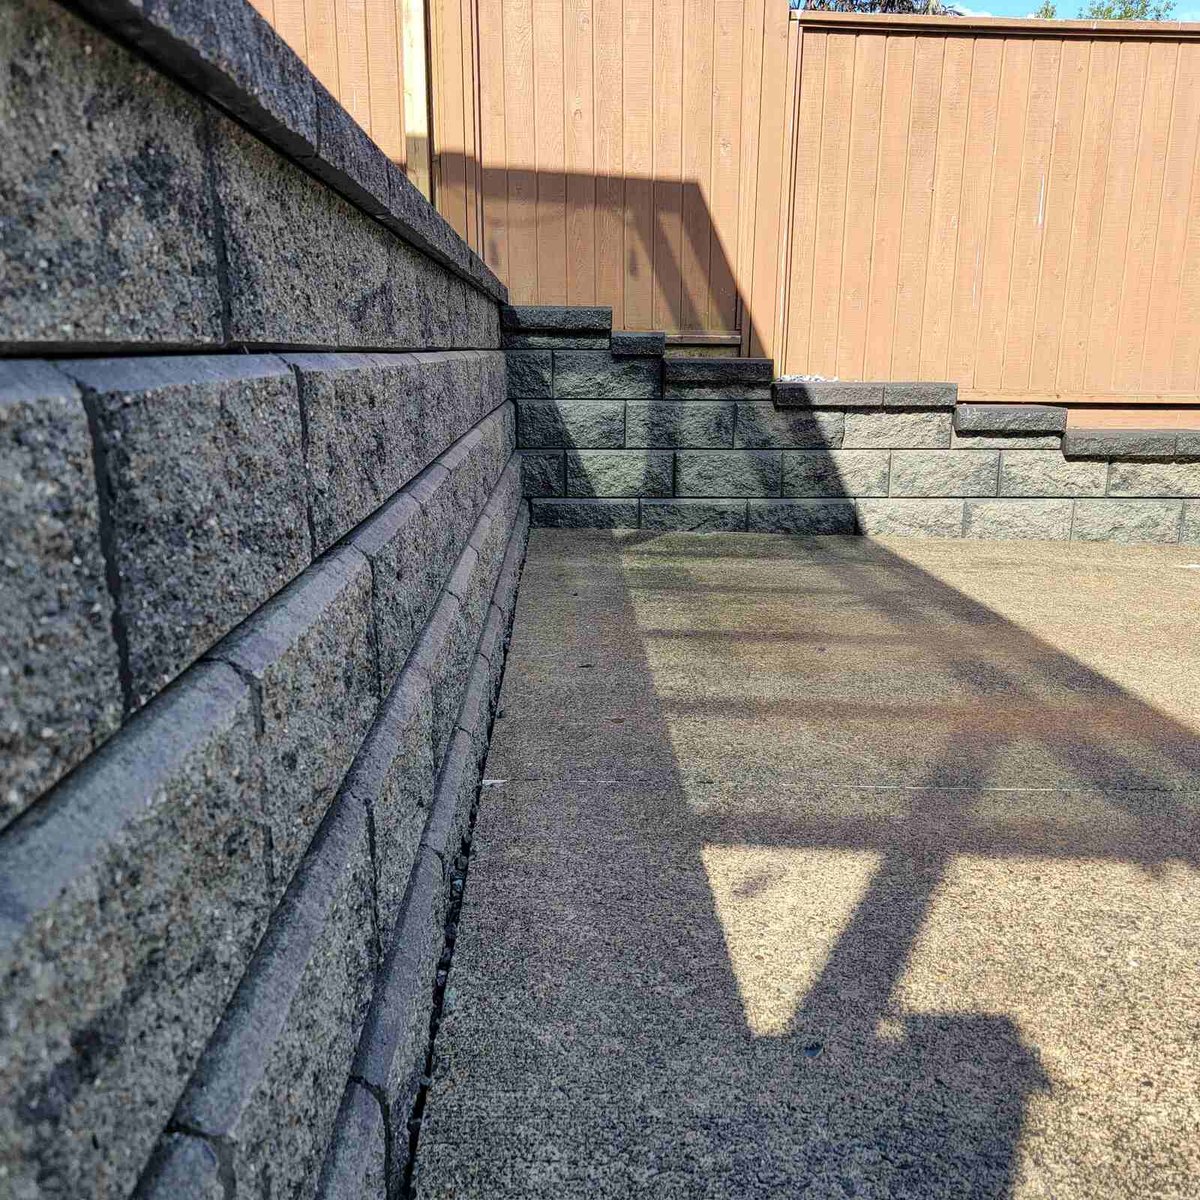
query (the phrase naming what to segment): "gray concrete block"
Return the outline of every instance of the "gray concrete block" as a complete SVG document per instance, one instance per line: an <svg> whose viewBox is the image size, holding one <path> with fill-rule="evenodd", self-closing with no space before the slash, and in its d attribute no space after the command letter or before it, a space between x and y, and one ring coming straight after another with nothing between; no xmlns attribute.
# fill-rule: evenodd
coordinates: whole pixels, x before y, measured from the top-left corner
<svg viewBox="0 0 1200 1200"><path fill-rule="evenodd" d="M375 884L377 909L382 939L387 940L397 918L426 819L432 804L435 775L432 734L433 706L432 684L426 675L414 667L403 671L380 707L379 713L354 761L344 783L343 794L362 804L371 817L375 847Z"/></svg>
<svg viewBox="0 0 1200 1200"><path fill-rule="evenodd" d="M732 402L706 401L629 401L626 410L626 446L631 447L660 447L729 448L733 445L734 407Z"/></svg>
<svg viewBox="0 0 1200 1200"><path fill-rule="evenodd" d="M924 451L899 450L891 454L890 495L904 497L996 496L1000 452L992 450Z"/></svg>
<svg viewBox="0 0 1200 1200"><path fill-rule="evenodd" d="M506 353L507 369L507 394L510 399L541 398L551 398L553 394L552 377L552 352L548 350L540 351L513 351Z"/></svg>
<svg viewBox="0 0 1200 1200"><path fill-rule="evenodd" d="M774 375L773 360L760 358L704 356L693 357L674 356L665 360L663 366L663 379L669 383L706 383L730 385L745 384L770 385Z"/></svg>
<svg viewBox="0 0 1200 1200"><path fill-rule="evenodd" d="M711 532L746 530L746 502L742 500L719 500L673 499L669 500L644 500L641 507L641 528L658 532Z"/></svg>
<svg viewBox="0 0 1200 1200"><path fill-rule="evenodd" d="M534 499L530 501L531 509L531 526L536 527L563 528L637 528L639 523L639 507L637 499L619 500Z"/></svg>
<svg viewBox="0 0 1200 1200"><path fill-rule="evenodd" d="M567 456L567 495L575 497L634 496L671 496L673 456L671 451L640 450L596 451L568 451Z"/></svg>
<svg viewBox="0 0 1200 1200"><path fill-rule="evenodd" d="M1200 429L1181 429L1177 431L1175 452L1177 459L1190 461L1200 459Z"/></svg>
<svg viewBox="0 0 1200 1200"><path fill-rule="evenodd" d="M738 448L837 448L841 446L844 432L845 420L842 413L825 411L813 412L800 409L781 409L768 402L742 402L737 405L735 443Z"/></svg>
<svg viewBox="0 0 1200 1200"><path fill-rule="evenodd" d="M886 382L884 386L883 405L887 409L928 410L952 410L957 402L958 389L956 384L948 382L909 381Z"/></svg>
<svg viewBox="0 0 1200 1200"><path fill-rule="evenodd" d="M1007 436L966 433L960 433L952 430L950 448L979 449L1053 450L1061 454L1062 434L1032 434Z"/></svg>
<svg viewBox="0 0 1200 1200"><path fill-rule="evenodd" d="M376 1200L386 1196L386 1143L383 1115L377 1100L367 1088L352 1080L346 1088L316 1187L314 1200Z"/></svg>
<svg viewBox="0 0 1200 1200"><path fill-rule="evenodd" d="M861 532L868 535L879 536L961 537L964 515L964 502L958 499L872 499L857 502L858 521Z"/></svg>
<svg viewBox="0 0 1200 1200"><path fill-rule="evenodd" d="M646 399L661 396L660 360L645 358L617 358L608 351L572 350L560 349L554 351L553 381L554 395L559 398L602 399Z"/></svg>
<svg viewBox="0 0 1200 1200"><path fill-rule="evenodd" d="M522 451L521 455L523 486L523 494L530 497L539 496L561 496L565 494L565 456L562 452L546 451Z"/></svg>
<svg viewBox="0 0 1200 1200"><path fill-rule="evenodd" d="M129 1193L259 939L278 892L271 883L263 794L264 782L251 689L227 665L200 664L145 708L0 840L0 1021L5 1032L5 1052L0 1058L0 1089L9 1100L0 1112L0 1158L7 1166L5 1185L12 1195L86 1196L114 1200Z"/></svg>
<svg viewBox="0 0 1200 1200"><path fill-rule="evenodd" d="M661 332L640 332L614 331L610 337L610 352L617 357L662 357L665 350L665 334Z"/></svg>
<svg viewBox="0 0 1200 1200"><path fill-rule="evenodd" d="M1179 540L1183 504L1178 500L1146 500L1102 499L1104 500L1076 500L1072 536L1075 541L1109 541L1127 543L1145 542L1170 544Z"/></svg>
<svg viewBox="0 0 1200 1200"><path fill-rule="evenodd" d="M444 591L413 651L409 665L429 677L433 700L431 727L434 767L439 768L452 734L473 658L473 646L467 647L457 635L462 623L461 604L451 592Z"/></svg>
<svg viewBox="0 0 1200 1200"><path fill-rule="evenodd" d="M110 346L120 343L198 345L218 344L223 336L214 212L206 175L202 108L199 102L118 45L48 0L14 0L6 7L0 69L0 212L6 214L0 251L0 345L30 353L36 345Z"/></svg>
<svg viewBox="0 0 1200 1200"><path fill-rule="evenodd" d="M0 827L7 823L117 728L123 711L117 647L112 628L113 601L106 582L91 435L84 409L72 382L46 362L0 362L0 520L5 548L0 563L0 781Z"/></svg>
<svg viewBox="0 0 1200 1200"><path fill-rule="evenodd" d="M818 450L814 451L787 451L783 452L782 491L784 496L807 497L835 497L884 496L888 495L889 455L886 450Z"/></svg>
<svg viewBox="0 0 1200 1200"><path fill-rule="evenodd" d="M273 894L280 895L337 790L374 717L379 695L374 629L371 613L371 568L362 554L348 545L318 561L211 651L213 657L234 666L257 690L261 731L259 755L265 777L264 816L271 827Z"/></svg>
<svg viewBox="0 0 1200 1200"><path fill-rule="evenodd" d="M1104 461L1069 461L1057 450L1006 450L1001 453L999 481L999 495L1015 497L1056 497L1101 496L1105 494L1108 468Z"/></svg>
<svg viewBox="0 0 1200 1200"><path fill-rule="evenodd" d="M688 382L668 382L663 385L662 397L669 400L698 401L706 400L719 401L753 401L768 402L772 399L771 387L767 384L746 383Z"/></svg>
<svg viewBox="0 0 1200 1200"><path fill-rule="evenodd" d="M518 405L517 427L518 444L523 448L539 449L572 447L577 448L619 448L625 444L625 403L619 400L599 401L571 401L523 402Z"/></svg>
<svg viewBox="0 0 1200 1200"><path fill-rule="evenodd" d="M370 1001L378 954L372 909L373 887L367 817L359 803L346 799L334 805L321 824L175 1111L174 1120L182 1127L218 1141L239 1191L248 1195L309 1194L320 1171ZM169 1193L159 1193L154 1200L173 1200Z"/></svg>
<svg viewBox="0 0 1200 1200"><path fill-rule="evenodd" d="M1180 534L1180 542L1187 545L1200 545L1200 501L1193 501L1184 504L1182 524Z"/></svg>
<svg viewBox="0 0 1200 1200"><path fill-rule="evenodd" d="M556 349L602 351L610 351L610 336L606 333L570 333L536 332L531 333L504 331L502 335L502 344L506 351L517 349L524 350L552 350Z"/></svg>
<svg viewBox="0 0 1200 1200"><path fill-rule="evenodd" d="M126 648L131 707L143 704L200 654L297 575L311 559L304 494L301 424L293 377L281 361L273 356L242 355L74 360L61 365L82 387L102 457L99 464L117 601L117 628Z"/></svg>
<svg viewBox="0 0 1200 1200"><path fill-rule="evenodd" d="M1109 467L1108 492L1109 496L1148 497L1178 497L1191 498L1200 497L1200 463L1146 463L1112 462Z"/></svg>
<svg viewBox="0 0 1200 1200"><path fill-rule="evenodd" d="M457 729L469 738L478 764L482 765L487 752L493 702L491 664L485 653L482 635L479 648L472 670L458 719ZM489 618L493 609L489 606Z"/></svg>
<svg viewBox="0 0 1200 1200"><path fill-rule="evenodd" d="M997 435L1042 434L1062 433L1066 429L1067 409L1062 407L1030 404L960 404L954 411L954 427L957 432Z"/></svg>
<svg viewBox="0 0 1200 1200"><path fill-rule="evenodd" d="M1023 539L1054 540L1070 540L1073 504L1070 499L1015 500L998 499L994 500L968 500L966 504L963 537L990 540Z"/></svg>
<svg viewBox="0 0 1200 1200"><path fill-rule="evenodd" d="M607 306L503 305L500 311L501 325L506 332L575 334L582 333L608 333L612 326L612 308Z"/></svg>
<svg viewBox="0 0 1200 1200"><path fill-rule="evenodd" d="M681 451L677 454L676 471L676 493L681 496L726 498L779 495L781 483L781 452L769 450L735 450L731 451Z"/></svg>
<svg viewBox="0 0 1200 1200"><path fill-rule="evenodd" d="M213 1144L202 1138L172 1132L161 1139L144 1171L134 1195L134 1200L147 1200L151 1197L168 1196L182 1200L226 1200L227 1195L220 1161Z"/></svg>
<svg viewBox="0 0 1200 1200"><path fill-rule="evenodd" d="M435 854L442 864L447 884L468 833L471 813L483 763L483 758L470 734L461 728L456 728L447 750L439 777L432 810L422 838L421 848Z"/></svg>
<svg viewBox="0 0 1200 1200"><path fill-rule="evenodd" d="M752 532L780 533L806 536L813 535L849 535L858 532L857 509L852 500L780 500L753 500L749 502L748 527Z"/></svg>
<svg viewBox="0 0 1200 1200"><path fill-rule="evenodd" d="M1173 459L1176 451L1177 437L1175 431L1152 429L1145 430L1129 429L1092 429L1070 428L1063 434L1062 451L1068 458L1115 459L1135 461L1161 461Z"/></svg>
<svg viewBox="0 0 1200 1200"><path fill-rule="evenodd" d="M949 447L951 439L951 414L947 412L913 412L889 411L880 413L862 412L846 412L842 447L849 448L941 449Z"/></svg>
<svg viewBox="0 0 1200 1200"><path fill-rule="evenodd" d="M785 378L775 380L773 386L772 397L777 405L785 407L852 409L867 409L882 408L884 401L884 385L880 383L832 381L810 381Z"/></svg>

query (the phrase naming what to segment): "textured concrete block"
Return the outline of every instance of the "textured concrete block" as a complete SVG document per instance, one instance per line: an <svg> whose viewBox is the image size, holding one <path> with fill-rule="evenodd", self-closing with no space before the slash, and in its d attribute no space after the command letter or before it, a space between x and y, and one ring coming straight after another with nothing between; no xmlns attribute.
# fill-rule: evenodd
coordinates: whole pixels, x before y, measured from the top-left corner
<svg viewBox="0 0 1200 1200"><path fill-rule="evenodd" d="M507 394L510 399L541 398L552 398L552 352L548 350L540 351L512 351L507 352Z"/></svg>
<svg viewBox="0 0 1200 1200"><path fill-rule="evenodd" d="M665 350L665 334L661 332L641 332L613 331L610 341L611 353L617 357L662 357Z"/></svg>
<svg viewBox="0 0 1200 1200"><path fill-rule="evenodd" d="M523 486L523 494L530 497L539 496L561 496L565 494L565 455L560 452L522 451L521 455Z"/></svg>
<svg viewBox="0 0 1200 1200"><path fill-rule="evenodd" d="M432 811L423 835L421 847L434 853L443 864L443 874L447 883L468 832L471 812L479 781L483 759L470 735L464 729L456 728L445 757L439 777Z"/></svg>
<svg viewBox="0 0 1200 1200"><path fill-rule="evenodd" d="M665 399L700 401L705 400L744 401L748 400L766 402L771 401L771 387L767 384L745 383L692 382L665 382L662 394Z"/></svg>
<svg viewBox="0 0 1200 1200"><path fill-rule="evenodd" d="M292 375L277 357L223 356L76 360L61 365L81 386L96 433L117 600L117 628L126 652L131 706L143 704L189 663L298 574L311 558L305 513L301 423Z"/></svg>
<svg viewBox="0 0 1200 1200"><path fill-rule="evenodd" d="M386 1196L386 1142L383 1115L378 1102L368 1089L352 1080L346 1088L316 1188L315 1200L371 1200Z"/></svg>
<svg viewBox="0 0 1200 1200"><path fill-rule="evenodd" d="M9 1100L0 1112L0 1154L10 1195L96 1196L111 1200L129 1193L257 943L277 893L271 882L261 763L251 690L227 665L200 664L139 713L0 841L0 1028L5 1029L5 1052L0 1058L0 1089Z"/></svg>
<svg viewBox="0 0 1200 1200"><path fill-rule="evenodd" d="M1109 468L1108 491L1109 496L1148 497L1200 497L1200 463L1146 463L1112 462Z"/></svg>
<svg viewBox="0 0 1200 1200"><path fill-rule="evenodd" d="M201 1138L172 1132L161 1139L144 1171L134 1196L135 1200L158 1196L168 1196L182 1200L226 1200L227 1194L220 1160L213 1144Z"/></svg>
<svg viewBox="0 0 1200 1200"><path fill-rule="evenodd" d="M1179 429L1177 433L1175 454L1178 459L1190 461L1200 459L1200 429Z"/></svg>
<svg viewBox="0 0 1200 1200"><path fill-rule="evenodd" d="M1093 541L1173 543L1180 539L1182 501L1105 499L1103 500L1076 500L1072 538L1078 541Z"/></svg>
<svg viewBox="0 0 1200 1200"><path fill-rule="evenodd" d="M891 455L890 494L894 496L929 497L973 496L996 496L1000 452L991 450L923 451L899 450Z"/></svg>
<svg viewBox="0 0 1200 1200"><path fill-rule="evenodd" d="M553 384L555 396L561 398L612 399L644 399L661 396L660 363L658 359L614 357L609 351L569 350L554 350Z"/></svg>
<svg viewBox="0 0 1200 1200"><path fill-rule="evenodd" d="M181 1126L218 1142L240 1190L249 1195L302 1195L311 1191L322 1163L369 1004L377 960L372 908L371 859L366 814L359 804L343 800L329 811L274 915L237 990L176 1109L174 1119ZM168 1192L153 1200L173 1200Z"/></svg>
<svg viewBox="0 0 1200 1200"><path fill-rule="evenodd" d="M884 399L884 385L880 383L830 381L811 381L782 378L773 383L773 398L776 404L783 407L854 409L870 408L882 408Z"/></svg>
<svg viewBox="0 0 1200 1200"><path fill-rule="evenodd" d="M941 499L880 499L857 501L859 528L865 535L884 536L961 537L964 509L963 500Z"/></svg>
<svg viewBox="0 0 1200 1200"><path fill-rule="evenodd" d="M567 494L576 497L633 496L668 496L672 494L672 474L673 456L670 451L638 450L598 451L569 451L567 455Z"/></svg>
<svg viewBox="0 0 1200 1200"><path fill-rule="evenodd" d="M835 497L884 496L888 495L889 453L881 450L824 450L820 451L785 451L783 455L782 491L784 496L809 497Z"/></svg>
<svg viewBox="0 0 1200 1200"><path fill-rule="evenodd" d="M1108 469L1106 463L1095 461L1070 461L1064 458L1059 450L1005 450L1000 456L999 495L1016 497L1056 497L1101 496L1105 494Z"/></svg>
<svg viewBox="0 0 1200 1200"><path fill-rule="evenodd" d="M5 550L0 560L0 792L0 827L9 821L117 728L122 704L117 647L112 628L112 600L106 583L92 446L86 415L74 384L47 363L14 361L0 364L0 522Z"/></svg>
<svg viewBox="0 0 1200 1200"><path fill-rule="evenodd" d="M535 527L568 528L637 528L639 523L639 506L637 500L581 500L533 499L531 503L531 524Z"/></svg>
<svg viewBox="0 0 1200 1200"><path fill-rule="evenodd" d="M852 500L781 500L753 500L749 502L748 527L752 532L780 533L798 535L848 535L858 532L857 509Z"/></svg>
<svg viewBox="0 0 1200 1200"><path fill-rule="evenodd" d="M899 381L884 383L883 406L888 409L929 410L950 410L955 407L958 391L956 383L917 381L910 382Z"/></svg>
<svg viewBox="0 0 1200 1200"><path fill-rule="evenodd" d="M892 448L939 449L949 447L951 438L951 414L947 412L911 412L890 411L878 413L846 412L843 448Z"/></svg>
<svg viewBox="0 0 1200 1200"><path fill-rule="evenodd" d="M508 351L516 349L530 350L535 349L543 350L564 349L598 351L609 352L610 340L608 333L590 333L518 332L504 331L502 335L502 345Z"/></svg>
<svg viewBox="0 0 1200 1200"><path fill-rule="evenodd" d="M629 401L626 413L626 446L631 447L668 447L729 448L733 445L734 405L730 402L706 401Z"/></svg>
<svg viewBox="0 0 1200 1200"><path fill-rule="evenodd" d="M1071 532L1073 502L1069 499L1014 500L999 499L995 500L967 500L965 507L964 537L989 540L1022 539L1055 540L1069 540Z"/></svg>
<svg viewBox="0 0 1200 1200"><path fill-rule="evenodd" d="M1053 450L1061 454L1062 434L989 435L985 434L961 433L952 430L951 448L980 449Z"/></svg>
<svg viewBox="0 0 1200 1200"><path fill-rule="evenodd" d="M735 443L740 448L792 448L841 447L844 430L844 415L839 412L812 412L799 409L779 409L773 403L743 402L737 405Z"/></svg>
<svg viewBox="0 0 1200 1200"><path fill-rule="evenodd" d="M781 483L781 452L766 450L736 450L732 451L680 451L677 456L676 471L676 493L681 496L726 498L779 495Z"/></svg>
<svg viewBox="0 0 1200 1200"><path fill-rule="evenodd" d="M346 778L343 793L362 805L371 815L375 845L376 897L381 935L386 941L396 920L433 797L435 770L432 735L433 697L430 679L415 667L403 671L388 694Z"/></svg>
<svg viewBox="0 0 1200 1200"><path fill-rule="evenodd" d="M0 63L0 211L5 214L0 252L0 345L61 344L105 346L120 343L200 345L217 343L223 338L214 213L206 177L202 110L199 102L113 42L48 0L14 0L6 6Z"/></svg>
<svg viewBox="0 0 1200 1200"><path fill-rule="evenodd" d="M1180 542L1187 545L1200 545L1200 502L1185 502L1180 537Z"/></svg>
<svg viewBox="0 0 1200 1200"><path fill-rule="evenodd" d="M1067 409L1063 407L1028 404L961 404L954 411L954 427L957 432L997 435L1040 434L1062 433L1066 429Z"/></svg>
<svg viewBox="0 0 1200 1200"><path fill-rule="evenodd" d="M641 528L661 532L708 532L737 531L746 529L746 502L741 500L702 500L675 499L671 500L644 500L641 510Z"/></svg>
<svg viewBox="0 0 1200 1200"><path fill-rule="evenodd" d="M770 385L774 374L773 363L771 359L732 357L704 356L695 357L677 356L665 360L663 366L663 377L667 383L707 383L731 385L742 384Z"/></svg>
<svg viewBox="0 0 1200 1200"><path fill-rule="evenodd" d="M257 688L261 729L259 753L267 786L262 801L271 834L274 895L281 894L366 734L379 700L374 626L371 617L371 570L364 556L349 545L321 559L212 650L212 656L233 666Z"/></svg>
<svg viewBox="0 0 1200 1200"><path fill-rule="evenodd" d="M1094 429L1068 428L1063 436L1062 451L1068 458L1116 459L1134 461L1159 461L1173 459L1176 449L1178 435L1172 430Z"/></svg>
<svg viewBox="0 0 1200 1200"><path fill-rule="evenodd" d="M575 334L584 333L608 333L612 326L612 308L607 306L505 305L500 310L501 326L506 332Z"/></svg>
<svg viewBox="0 0 1200 1200"><path fill-rule="evenodd" d="M465 647L457 636L462 624L461 604L450 591L444 591L413 651L409 666L429 677L433 702L431 724L434 769L439 767L452 734L473 659L473 646Z"/></svg>
<svg viewBox="0 0 1200 1200"><path fill-rule="evenodd" d="M518 405L518 444L523 448L619 448L625 444L625 406L623 401L550 401L546 402L524 402Z"/></svg>

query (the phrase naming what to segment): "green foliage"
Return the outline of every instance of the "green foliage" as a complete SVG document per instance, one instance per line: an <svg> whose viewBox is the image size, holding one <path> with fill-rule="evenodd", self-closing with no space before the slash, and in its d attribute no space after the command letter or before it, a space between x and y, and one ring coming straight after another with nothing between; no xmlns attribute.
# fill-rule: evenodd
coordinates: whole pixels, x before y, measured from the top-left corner
<svg viewBox="0 0 1200 1200"><path fill-rule="evenodd" d="M1090 0L1089 4L1080 11L1080 19L1091 20L1129 20L1156 21L1168 19L1174 11L1174 0L1108 0Z"/></svg>
<svg viewBox="0 0 1200 1200"><path fill-rule="evenodd" d="M1057 9L1055 4L1050 0L1043 0L1038 9L1034 11L1031 15L1036 18L1048 20L1052 20L1057 18Z"/></svg>

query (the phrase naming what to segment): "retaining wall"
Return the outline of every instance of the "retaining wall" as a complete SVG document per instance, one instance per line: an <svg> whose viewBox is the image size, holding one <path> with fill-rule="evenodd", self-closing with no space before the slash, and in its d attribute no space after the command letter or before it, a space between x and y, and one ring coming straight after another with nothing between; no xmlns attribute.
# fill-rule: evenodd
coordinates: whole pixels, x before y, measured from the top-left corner
<svg viewBox="0 0 1200 1200"><path fill-rule="evenodd" d="M497 317L505 290L241 0L86 4L84 16L46 0L7 0L0 35L0 601L2 760L0 784L0 1194L9 1197L363 1197L399 1193L407 1164L410 1115L425 1067L437 970L500 678L527 527Z"/></svg>
<svg viewBox="0 0 1200 1200"><path fill-rule="evenodd" d="M662 335L611 334L608 309L515 308L504 311L510 394L517 406L525 488L535 525L819 534L856 534L1176 543L1200 544L1200 434L1192 430L1094 430L1070 428L1062 406L959 404L955 384L774 381L770 360L662 358Z"/></svg>

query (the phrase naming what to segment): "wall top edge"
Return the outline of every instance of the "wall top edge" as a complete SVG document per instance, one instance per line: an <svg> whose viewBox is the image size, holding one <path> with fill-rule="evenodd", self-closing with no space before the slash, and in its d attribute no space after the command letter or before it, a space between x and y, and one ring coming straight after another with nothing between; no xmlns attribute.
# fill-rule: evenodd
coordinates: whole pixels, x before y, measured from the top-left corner
<svg viewBox="0 0 1200 1200"><path fill-rule="evenodd" d="M992 35L1061 38L1194 41L1200 39L1200 23L1165 21L1116 21L1048 20L1024 18L927 16L908 14L862 14L815 10L790 12L791 20L814 29L862 32L920 32L969 36Z"/></svg>

